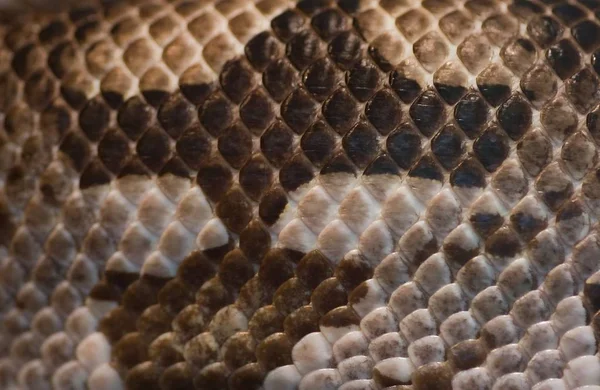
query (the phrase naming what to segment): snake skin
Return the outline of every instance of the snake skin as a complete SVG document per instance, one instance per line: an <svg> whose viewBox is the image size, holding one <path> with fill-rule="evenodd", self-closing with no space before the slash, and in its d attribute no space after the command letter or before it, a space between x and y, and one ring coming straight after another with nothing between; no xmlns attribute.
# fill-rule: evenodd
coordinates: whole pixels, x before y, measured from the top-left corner
<svg viewBox="0 0 600 390"><path fill-rule="evenodd" d="M51 13L23 13L0 23L0 390L120 390L256 390L532 390L600 389L600 232L597 225L600 214L600 50L600 0L301 0L114 0Z"/></svg>

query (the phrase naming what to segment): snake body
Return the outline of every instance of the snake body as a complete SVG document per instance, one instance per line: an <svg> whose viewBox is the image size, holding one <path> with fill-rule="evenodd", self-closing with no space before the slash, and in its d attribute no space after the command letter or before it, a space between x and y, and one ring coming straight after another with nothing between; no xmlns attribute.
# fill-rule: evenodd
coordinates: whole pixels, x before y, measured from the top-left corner
<svg viewBox="0 0 600 390"><path fill-rule="evenodd" d="M598 153L600 135L600 4L599 0L148 0L116 0L75 6L64 11L18 13L0 23L0 389L57 390L181 389L344 390L556 390L600 388L600 235L600 175Z"/></svg>

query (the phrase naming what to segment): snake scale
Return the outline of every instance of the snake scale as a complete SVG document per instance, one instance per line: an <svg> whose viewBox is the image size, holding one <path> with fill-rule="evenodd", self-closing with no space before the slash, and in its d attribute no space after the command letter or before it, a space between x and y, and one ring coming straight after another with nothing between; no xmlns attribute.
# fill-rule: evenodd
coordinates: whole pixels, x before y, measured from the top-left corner
<svg viewBox="0 0 600 390"><path fill-rule="evenodd" d="M600 0L113 0L75 4L71 8L6 14L0 26L0 390L222 390L535 390L600 389L600 164Z"/></svg>

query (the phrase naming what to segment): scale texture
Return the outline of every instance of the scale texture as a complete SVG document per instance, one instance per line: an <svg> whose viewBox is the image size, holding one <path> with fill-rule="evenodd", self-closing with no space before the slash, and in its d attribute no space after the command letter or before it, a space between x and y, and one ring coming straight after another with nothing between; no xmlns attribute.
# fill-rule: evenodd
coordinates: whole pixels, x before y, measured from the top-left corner
<svg viewBox="0 0 600 390"><path fill-rule="evenodd" d="M600 233L597 226L600 215L600 50L600 0L301 0L182 0L112 1L51 13L24 12L0 24L0 389L57 390L178 390L182 389L281 390L530 390L600 389Z"/></svg>

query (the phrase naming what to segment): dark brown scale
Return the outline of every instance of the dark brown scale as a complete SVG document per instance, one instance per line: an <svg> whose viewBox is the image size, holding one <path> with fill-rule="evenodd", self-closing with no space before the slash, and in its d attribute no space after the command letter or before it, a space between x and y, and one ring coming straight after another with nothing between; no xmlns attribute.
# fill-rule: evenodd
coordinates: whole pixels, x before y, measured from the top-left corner
<svg viewBox="0 0 600 390"><path fill-rule="evenodd" d="M256 274L252 279L243 286L239 294L236 305L247 317L249 317L260 308L270 304L272 300L275 289L270 285L262 282L261 278Z"/></svg>
<svg viewBox="0 0 600 390"><path fill-rule="evenodd" d="M454 117L457 123L469 138L474 139L483 131L484 125L487 122L489 109L483 98L477 92L471 92L462 98L455 107L454 112Z"/></svg>
<svg viewBox="0 0 600 390"><path fill-rule="evenodd" d="M396 164L391 160L387 154L381 154L364 170L363 174L367 176L381 176L385 175L400 176L400 172Z"/></svg>
<svg viewBox="0 0 600 390"><path fill-rule="evenodd" d="M351 24L349 18L335 8L333 9L328 9L316 15L311 18L311 24L313 28L324 40L328 41L340 33L349 29Z"/></svg>
<svg viewBox="0 0 600 390"><path fill-rule="evenodd" d="M486 240L485 245L486 251L493 256L504 258L511 258L516 256L522 249L520 239L514 231L508 227L504 227L499 229Z"/></svg>
<svg viewBox="0 0 600 390"><path fill-rule="evenodd" d="M194 251L187 255L179 266L177 272L177 277L179 278L190 286L197 288L201 287L216 271L216 265L201 251Z"/></svg>
<svg viewBox="0 0 600 390"><path fill-rule="evenodd" d="M219 202L216 208L216 213L228 229L239 234L252 219L252 205L240 189L235 188L226 193Z"/></svg>
<svg viewBox="0 0 600 390"><path fill-rule="evenodd" d="M313 250L305 255L299 263L296 269L296 277L311 289L315 288L324 280L332 276L334 271L329 262L321 252L317 250Z"/></svg>
<svg viewBox="0 0 600 390"><path fill-rule="evenodd" d="M232 124L234 119L233 106L220 92L215 92L204 104L202 108L199 112L199 119L206 130L216 138L220 135Z"/></svg>
<svg viewBox="0 0 600 390"><path fill-rule="evenodd" d="M117 307L109 312L105 317L101 319L98 330L103 333L112 344L116 343L127 334L136 331L136 321L139 314L130 311L122 307Z"/></svg>
<svg viewBox="0 0 600 390"><path fill-rule="evenodd" d="M256 361L256 359L254 351L256 347L256 342L249 332L239 332L228 339L223 345L221 351L223 357L223 361L232 371L249 363Z"/></svg>
<svg viewBox="0 0 600 390"><path fill-rule="evenodd" d="M286 162L281 169L279 173L279 181L284 190L288 192L297 190L301 186L311 181L314 176L312 164L301 154L297 154Z"/></svg>
<svg viewBox="0 0 600 390"><path fill-rule="evenodd" d="M499 105L509 97L511 92L511 88L509 85L490 82L483 77L483 71L477 79L477 86L479 90L489 104L495 107Z"/></svg>
<svg viewBox="0 0 600 390"><path fill-rule="evenodd" d="M421 136L415 128L409 124L402 124L399 128L388 136L386 146L388 152L392 158L401 169L408 170L416 162L421 153Z"/></svg>
<svg viewBox="0 0 600 390"><path fill-rule="evenodd" d="M289 337L284 333L276 333L262 341L258 346L256 350L256 356L258 361L268 372L278 367L293 363L291 357L292 343Z"/></svg>
<svg viewBox="0 0 600 390"><path fill-rule="evenodd" d="M484 188L486 185L486 177L487 173L480 163L476 159L471 157L463 160L452 172L450 176L450 182L453 187L468 188Z"/></svg>
<svg viewBox="0 0 600 390"><path fill-rule="evenodd" d="M43 69L46 64L46 57L41 47L32 44L28 44L17 51L13 54L11 65L15 73L22 79L24 79L37 70Z"/></svg>
<svg viewBox="0 0 600 390"><path fill-rule="evenodd" d="M80 110L84 107L88 100L88 97L93 93L94 83L92 77L85 72L78 70L74 70L65 77L63 79L60 88L60 92L63 99L72 107L76 110Z"/></svg>
<svg viewBox="0 0 600 390"><path fill-rule="evenodd" d="M206 318L213 314L216 310L196 304L186 306L174 319L161 309L166 320L165 324L167 328L158 335L170 331L175 330L178 339L183 343L188 343L191 339L205 331L205 325ZM152 322L148 321L153 328L158 329L162 327L162 321L158 321L159 326L156 327ZM212 360L211 357L201 359L201 365L205 365L207 360ZM199 363L193 357L189 360L193 364ZM142 332L141 322L138 320L138 327ZM140 321L146 315L147 311L140 317ZM192 347L190 349L192 356L195 352ZM202 298L203 302L207 300L204 296ZM151 307L155 307L160 308L159 304ZM206 355L205 350L203 354Z"/></svg>
<svg viewBox="0 0 600 390"><path fill-rule="evenodd" d="M136 327L146 340L150 341L155 339L159 336L171 330L173 317L166 312L160 305L156 304L151 306L147 309L137 318ZM160 348L159 355L155 360L156 364L167 363L166 360L169 360L169 363L178 361L182 359L178 351L174 351L170 342L169 346L164 348Z"/></svg>
<svg viewBox="0 0 600 390"><path fill-rule="evenodd" d="M375 158L379 151L379 142L377 132L372 128L368 122L361 121L346 135L342 141L342 144L347 154L357 167L364 168Z"/></svg>
<svg viewBox="0 0 600 390"><path fill-rule="evenodd" d="M119 173L127 161L130 155L129 141L125 135L118 129L110 129L105 134L98 144L98 156L108 170L115 174Z"/></svg>
<svg viewBox="0 0 600 390"><path fill-rule="evenodd" d="M441 126L445 120L445 105L435 92L431 89L424 92L410 107L409 113L413 121L422 134L430 138Z"/></svg>
<svg viewBox="0 0 600 390"><path fill-rule="evenodd" d="M239 181L240 185L248 196L253 200L258 201L261 197L268 189L270 187L273 180L273 174L272 169L266 160L259 154L257 154L242 167L239 173Z"/></svg>
<svg viewBox="0 0 600 390"><path fill-rule="evenodd" d="M501 165L508 155L510 147L508 137L496 125L491 125L475 142L473 145L473 150L475 155L489 173L494 171Z"/></svg>
<svg viewBox="0 0 600 390"><path fill-rule="evenodd" d="M261 72L272 62L279 58L283 55L283 47L275 37L270 32L264 31L266 32L259 33L248 42L245 47L245 53L247 58L257 71Z"/></svg>
<svg viewBox="0 0 600 390"><path fill-rule="evenodd" d="M202 286L202 287L198 292L196 298L196 302L202 309L204 311L214 314L220 309L233 302L234 299L229 290L221 283L216 279L213 278ZM201 330L195 334L195 335L201 333Z"/></svg>
<svg viewBox="0 0 600 390"><path fill-rule="evenodd" d="M317 167L322 166L330 157L333 153L336 146L336 136L327 125L322 121L316 121L303 136L300 143L302 149L307 158Z"/></svg>
<svg viewBox="0 0 600 390"><path fill-rule="evenodd" d="M196 116L196 109L180 94L177 93L170 96L170 98L162 104L158 110L157 118L164 130L174 139L178 139L185 129L189 128Z"/></svg>
<svg viewBox="0 0 600 390"><path fill-rule="evenodd" d="M193 374L191 369L185 363L181 363L169 367L162 373L159 384L161 390L184 390L193 389Z"/></svg>
<svg viewBox="0 0 600 390"><path fill-rule="evenodd" d="M209 161L212 147L210 135L204 131L199 124L194 124L185 130L178 139L176 145L176 151L179 156L191 169L200 170L203 165Z"/></svg>
<svg viewBox="0 0 600 390"><path fill-rule="evenodd" d="M455 369L462 370L467 370L479 366L484 363L486 356L485 348L482 342L478 340L467 340L458 343L448 350L448 360Z"/></svg>
<svg viewBox="0 0 600 390"><path fill-rule="evenodd" d="M409 170L408 174L410 177L417 178L432 180L440 182L444 182L444 175L442 169L431 155L427 154L420 158L418 162Z"/></svg>
<svg viewBox="0 0 600 390"><path fill-rule="evenodd" d="M261 389L266 373L260 365L256 363L251 363L243 366L234 371L229 377L228 384L230 390L257 390Z"/></svg>
<svg viewBox="0 0 600 390"><path fill-rule="evenodd" d="M161 390L159 386L159 382L161 374L161 370L153 364L145 364L134 367L128 373L125 378L125 384L127 389L136 390Z"/></svg>
<svg viewBox="0 0 600 390"><path fill-rule="evenodd" d="M592 276L586 280L584 287L584 295L587 302L590 306L593 312L600 311L600 281L597 276Z"/></svg>
<svg viewBox="0 0 600 390"><path fill-rule="evenodd" d="M346 134L359 118L360 113L360 109L357 103L348 90L341 88L334 92L325 102L323 106L323 116L329 124L338 134L342 135Z"/></svg>
<svg viewBox="0 0 600 390"><path fill-rule="evenodd" d="M567 26L571 26L576 22L586 16L586 12L581 8L571 4L561 4L556 6L552 9L552 13Z"/></svg>
<svg viewBox="0 0 600 390"><path fill-rule="evenodd" d="M179 87L182 94L191 102L197 106L201 106L216 88L215 83L207 79L204 68L200 65L192 65L179 77Z"/></svg>
<svg viewBox="0 0 600 390"><path fill-rule="evenodd" d="M97 186L105 185L110 183L112 179L110 174L99 160L95 159L88 164L84 169L81 175L79 182L79 186L81 190Z"/></svg>
<svg viewBox="0 0 600 390"><path fill-rule="evenodd" d="M218 140L218 149L222 157L235 169L240 169L248 160L251 156L252 150L252 136L241 123L236 123L224 131Z"/></svg>
<svg viewBox="0 0 600 390"><path fill-rule="evenodd" d="M299 254L293 251L286 249L272 248L265 256L262 260L258 274L261 281L265 284L274 289L278 288L282 284L287 280L294 276L294 270L299 259Z"/></svg>
<svg viewBox="0 0 600 390"><path fill-rule="evenodd" d="M596 107L595 109L590 112L587 116L586 120L586 124L587 128L594 139L597 143L600 142L600 107Z"/></svg>
<svg viewBox="0 0 600 390"><path fill-rule="evenodd" d="M58 79L62 79L78 62L78 54L77 47L73 42L67 41L54 47L50 52L48 56L48 65L54 74Z"/></svg>
<svg viewBox="0 0 600 390"><path fill-rule="evenodd" d="M286 334L292 342L296 342L306 335L313 332L319 331L319 324L320 315L315 311L311 305L306 305L287 316L284 322L284 330Z"/></svg>
<svg viewBox="0 0 600 390"><path fill-rule="evenodd" d="M261 202L259 204L259 215L261 219L267 226L271 226L276 223L288 204L287 195L283 189L279 187L275 187L269 191L261 198Z"/></svg>
<svg viewBox="0 0 600 390"><path fill-rule="evenodd" d="M260 136L275 119L275 111L273 105L266 92L261 89L257 89L249 94L240 106L240 118L253 135Z"/></svg>
<svg viewBox="0 0 600 390"><path fill-rule="evenodd" d="M515 94L501 105L497 112L497 117L499 124L502 128L509 136L512 140L518 140L524 135L531 125L532 121L532 111L530 105L523 96L519 94Z"/></svg>
<svg viewBox="0 0 600 390"><path fill-rule="evenodd" d="M280 59L269 64L264 71L263 76L263 84L274 100L280 102L288 96L301 80L298 73L288 61L284 59Z"/></svg>
<svg viewBox="0 0 600 390"><path fill-rule="evenodd" d="M532 239L536 234L547 227L547 220L538 218L530 210L524 209L526 210L518 210L510 215L510 220L513 228L524 240L528 241Z"/></svg>
<svg viewBox="0 0 600 390"><path fill-rule="evenodd" d="M98 20L92 19L78 26L75 30L74 35L76 39L80 45L84 45L92 43L95 40L100 37L103 31L101 22Z"/></svg>
<svg viewBox="0 0 600 390"><path fill-rule="evenodd" d="M41 111L49 105L57 93L58 91L56 82L53 76L48 71L37 71L30 76L27 80L24 87L24 92L25 98L30 107L37 111Z"/></svg>
<svg viewBox="0 0 600 390"><path fill-rule="evenodd" d="M105 104L103 100L98 97L88 101L88 102L79 114L79 125L81 129L91 142L96 142L101 139L102 135L108 126L110 118L110 108Z"/></svg>
<svg viewBox="0 0 600 390"><path fill-rule="evenodd" d="M127 163L117 176L118 178L122 178L128 176L143 176L147 179L150 179L152 173L140 160L137 156L133 156Z"/></svg>
<svg viewBox="0 0 600 390"><path fill-rule="evenodd" d="M169 98L170 94L169 90L171 89L170 84L170 80L165 71L158 67L154 67L145 72L141 78L139 84L139 89L146 101L154 107L158 107L162 104Z"/></svg>
<svg viewBox="0 0 600 390"><path fill-rule="evenodd" d="M390 132L399 127L402 119L402 111L400 102L389 89L384 89L377 92L365 106L365 114L367 118L378 131L382 135L388 135Z"/></svg>
<svg viewBox="0 0 600 390"><path fill-rule="evenodd" d="M218 365L211 365L204 368L194 379L194 386L196 389L211 390L221 390L227 388L227 380L229 376L229 371L223 363Z"/></svg>
<svg viewBox="0 0 600 390"><path fill-rule="evenodd" d="M305 17L297 11L289 8L277 16L271 21L271 27L276 35L283 41L287 41L297 34L302 31L306 23Z"/></svg>
<svg viewBox="0 0 600 390"><path fill-rule="evenodd" d="M569 39L563 39L549 48L546 52L546 57L550 65L559 77L564 80L574 74L580 68L580 55L577 49Z"/></svg>
<svg viewBox="0 0 600 390"><path fill-rule="evenodd" d="M297 3L297 8L306 14L310 16L314 16L318 12L324 9L334 6L334 0L302 0Z"/></svg>
<svg viewBox="0 0 600 390"><path fill-rule="evenodd" d="M333 63L328 58L323 58L312 63L303 73L303 83L307 91L317 100L321 102L330 96L341 80L342 76Z"/></svg>
<svg viewBox="0 0 600 390"><path fill-rule="evenodd" d="M244 61L234 60L225 64L223 69L220 74L220 81L222 89L233 102L239 104L248 93L255 87L256 83L254 73L250 67Z"/></svg>
<svg viewBox="0 0 600 390"><path fill-rule="evenodd" d="M235 290L239 290L244 284L254 276L254 268L252 262L243 254L241 250L237 249L236 250L229 252L224 258L219 267L218 275L223 284Z"/></svg>
<svg viewBox="0 0 600 390"><path fill-rule="evenodd" d="M294 134L281 120L276 120L260 138L260 143L261 151L273 166L279 167L289 159L292 155L295 141L294 138Z"/></svg>
<svg viewBox="0 0 600 390"><path fill-rule="evenodd" d="M255 339L259 342L272 335L278 332L283 332L283 324L285 317L281 315L275 306L271 305L267 306L264 306L256 310L249 322L248 327L249 331Z"/></svg>
<svg viewBox="0 0 600 390"><path fill-rule="evenodd" d="M325 49L324 45L318 36L310 29L309 30L305 30L295 35L288 41L286 49L286 55L293 65L300 70L303 70L316 60L325 54Z"/></svg>
<svg viewBox="0 0 600 390"><path fill-rule="evenodd" d="M360 318L354 311L354 310L347 306L343 306L334 309L330 311L326 314L320 319L320 326L325 327L341 328L348 327L353 325L358 326L360 322Z"/></svg>
<svg viewBox="0 0 600 390"><path fill-rule="evenodd" d="M441 164L445 169L449 170L455 167L461 159L465 149L461 132L454 125L450 124L445 126L442 130L435 135L431 143L431 150Z"/></svg>
<svg viewBox="0 0 600 390"><path fill-rule="evenodd" d="M352 162L342 150L333 156L323 167L320 172L321 175L335 174L339 174L339 173L352 175L356 177L357 173L356 168Z"/></svg>
<svg viewBox="0 0 600 390"><path fill-rule="evenodd" d="M122 303L125 308L132 311L140 313L148 307L154 304L158 303L157 296L160 290L164 287L168 280L149 276L144 276L131 284L127 289L123 295L123 299Z"/></svg>
<svg viewBox="0 0 600 390"><path fill-rule="evenodd" d="M360 284L373 276L373 267L363 256L357 255L355 256L347 256L342 259L335 271L335 276L345 290L352 291Z"/></svg>
<svg viewBox="0 0 600 390"><path fill-rule="evenodd" d="M168 136L164 131L157 127L152 127L147 130L139 140L136 146L137 156L151 171L158 172L168 160L171 153Z"/></svg>
<svg viewBox="0 0 600 390"><path fill-rule="evenodd" d="M390 77L389 82L392 89L405 104L409 104L415 100L419 95L423 89L423 86L420 85L419 80L416 80L406 75L402 70L398 69L390 73Z"/></svg>
<svg viewBox="0 0 600 390"><path fill-rule="evenodd" d="M182 310L188 305L194 303L194 290L189 288L182 280L175 278L166 283L163 288L162 287L158 293L157 298L158 303L169 315L174 316Z"/></svg>
<svg viewBox="0 0 600 390"><path fill-rule="evenodd" d="M361 59L363 52L362 40L357 34L352 31L346 31L341 33L331 40L328 46L328 53L330 58L340 67L345 70L350 70Z"/></svg>
<svg viewBox="0 0 600 390"><path fill-rule="evenodd" d="M589 53L595 50L600 44L600 26L595 22L590 20L586 20L579 23L572 28L571 32L576 41L579 45L585 52Z"/></svg>
<svg viewBox="0 0 600 390"><path fill-rule="evenodd" d="M273 300L273 305L277 308L278 312L285 316L289 315L293 311L309 303L311 292L298 278L291 278L281 285L275 292Z"/></svg>
<svg viewBox="0 0 600 390"><path fill-rule="evenodd" d="M332 277L323 281L315 288L311 297L311 303L314 310L321 316L334 309L347 303L347 293L336 277Z"/></svg>
<svg viewBox="0 0 600 390"><path fill-rule="evenodd" d="M120 300L121 294L120 290L115 286L108 284L107 282L101 281L94 286L90 292L89 295L90 298L103 301L114 301L118 302Z"/></svg>

